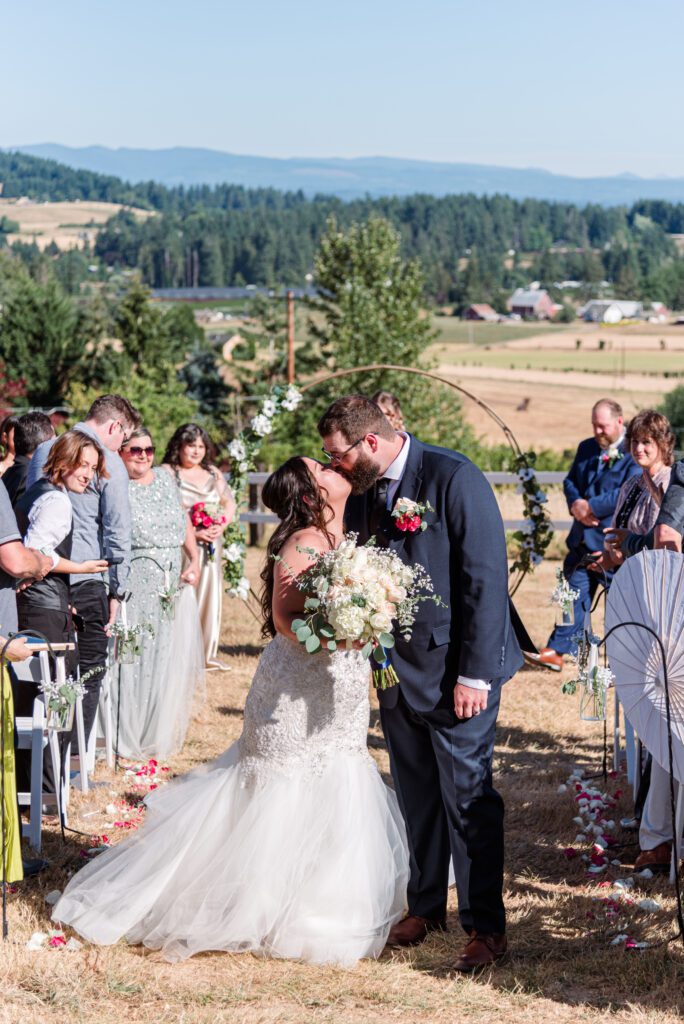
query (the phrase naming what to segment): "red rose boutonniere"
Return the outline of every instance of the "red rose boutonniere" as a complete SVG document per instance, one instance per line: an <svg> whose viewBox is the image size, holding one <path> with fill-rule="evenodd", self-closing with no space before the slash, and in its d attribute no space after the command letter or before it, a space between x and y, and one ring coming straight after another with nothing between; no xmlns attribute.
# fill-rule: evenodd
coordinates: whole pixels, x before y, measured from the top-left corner
<svg viewBox="0 0 684 1024"><path fill-rule="evenodd" d="M425 513L435 511L429 503L420 503L407 498L399 498L395 504L392 513L396 526L400 531L413 533L426 530L428 524L424 520Z"/></svg>

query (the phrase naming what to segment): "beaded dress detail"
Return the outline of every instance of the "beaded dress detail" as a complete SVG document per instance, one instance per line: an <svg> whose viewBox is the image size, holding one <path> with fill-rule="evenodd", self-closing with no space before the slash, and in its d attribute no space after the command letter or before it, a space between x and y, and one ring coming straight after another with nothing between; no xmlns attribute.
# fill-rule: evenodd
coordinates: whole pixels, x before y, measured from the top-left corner
<svg viewBox="0 0 684 1024"><path fill-rule="evenodd" d="M119 753L129 758L167 757L181 749L188 726L195 689L203 682L204 664L198 611L193 588L180 586L182 543L185 537L186 519L179 491L171 474L158 466L151 484L129 483L132 529L131 597L127 603L128 625L148 623L154 633L142 635L140 657L132 664L123 664L114 674L112 694ZM162 606L161 594L175 587L178 591L168 612Z"/></svg>
<svg viewBox="0 0 684 1024"><path fill-rule="evenodd" d="M244 951L349 966L362 957L380 955L390 927L404 912L408 870L406 835L394 792L385 785L367 749L369 664L357 651L308 654L294 641L279 635L264 650L246 701L242 736L217 761L156 791L149 798L145 826L80 871L69 884L52 915L94 943L109 944L121 938L161 950L169 960L180 960L202 950Z"/></svg>

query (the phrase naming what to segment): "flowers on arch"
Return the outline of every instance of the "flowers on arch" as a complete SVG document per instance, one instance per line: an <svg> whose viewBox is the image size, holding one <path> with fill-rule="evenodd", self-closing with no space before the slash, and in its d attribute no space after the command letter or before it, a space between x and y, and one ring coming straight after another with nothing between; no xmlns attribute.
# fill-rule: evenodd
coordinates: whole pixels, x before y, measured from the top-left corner
<svg viewBox="0 0 684 1024"><path fill-rule="evenodd" d="M293 384L274 386L269 395L263 398L259 409L246 428L233 439L228 446L228 453L231 459L231 486L238 509L246 503L248 474L256 469L256 460L264 439L272 432L276 418L283 412L295 412L302 400L302 394ZM244 566L246 551L245 530L235 521L225 531L223 541L223 574L229 596L247 600L250 590L249 580L245 577Z"/></svg>
<svg viewBox="0 0 684 1024"><path fill-rule="evenodd" d="M524 521L522 527L513 533L513 537L519 544L511 569L511 573L518 571L525 573L533 569L540 564L553 536L553 530L550 518L545 507L548 502L548 497L538 484L535 471L536 454L530 451L516 455L512 468L519 480L516 492L523 495L523 507Z"/></svg>

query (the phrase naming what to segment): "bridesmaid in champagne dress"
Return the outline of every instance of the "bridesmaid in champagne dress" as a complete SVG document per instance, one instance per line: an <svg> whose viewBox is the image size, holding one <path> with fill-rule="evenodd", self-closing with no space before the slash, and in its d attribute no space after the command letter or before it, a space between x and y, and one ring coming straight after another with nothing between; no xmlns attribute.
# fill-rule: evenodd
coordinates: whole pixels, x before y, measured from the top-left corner
<svg viewBox="0 0 684 1024"><path fill-rule="evenodd" d="M220 472L213 463L216 449L208 434L198 425L190 423L179 427L170 440L163 461L173 472L178 483L185 508L190 511L197 503L204 503L206 512L226 518L224 523L195 529L200 551L200 578L196 593L204 642L206 669L229 669L217 657L220 630L223 587L222 560L222 538L226 527L234 518L236 508L232 493Z"/></svg>

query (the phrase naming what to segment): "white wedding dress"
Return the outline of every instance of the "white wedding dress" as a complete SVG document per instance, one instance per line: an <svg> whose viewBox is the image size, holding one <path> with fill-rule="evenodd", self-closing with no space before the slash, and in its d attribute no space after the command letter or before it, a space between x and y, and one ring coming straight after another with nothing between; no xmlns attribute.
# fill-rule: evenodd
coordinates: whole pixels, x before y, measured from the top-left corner
<svg viewBox="0 0 684 1024"><path fill-rule="evenodd" d="M246 703L241 738L215 762L150 794L143 828L90 863L70 881L52 916L96 944L111 944L122 938L162 951L168 960L179 960L203 950L244 951L349 966L360 958L380 955L390 927L404 912L408 870L406 835L394 792L385 786L367 749L369 666L357 651L307 655L298 644L279 635L264 649Z"/></svg>

